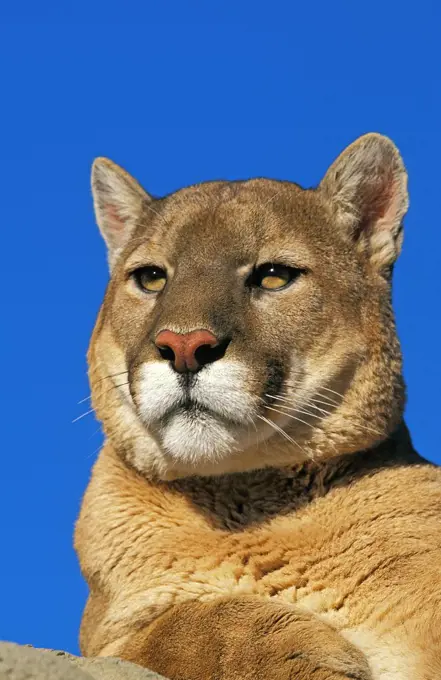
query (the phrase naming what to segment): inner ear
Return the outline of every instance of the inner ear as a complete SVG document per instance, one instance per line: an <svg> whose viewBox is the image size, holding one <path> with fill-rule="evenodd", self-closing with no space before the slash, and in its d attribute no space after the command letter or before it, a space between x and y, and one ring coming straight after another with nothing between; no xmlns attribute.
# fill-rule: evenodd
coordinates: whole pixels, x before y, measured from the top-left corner
<svg viewBox="0 0 441 680"><path fill-rule="evenodd" d="M105 158L99 158L94 161L92 172L92 191L97 222L108 249L108 256L110 267L112 268L118 256L127 243L140 220L144 204L153 200L132 176L115 163Z"/></svg>
<svg viewBox="0 0 441 680"><path fill-rule="evenodd" d="M345 150L330 167L319 187L331 207L336 222L355 240L361 242L363 249L367 250L373 262L379 267L390 267L398 256L401 246L402 220L408 208L407 175L403 162L396 146L386 137L376 134L368 134L358 139Z"/></svg>
<svg viewBox="0 0 441 680"><path fill-rule="evenodd" d="M358 205L358 220L356 220L355 228L358 235L374 226L380 220L388 217L388 215L393 219L398 207L396 203L399 187L396 179L390 169L385 168L384 173L380 173L377 177L371 179L368 175L365 180L360 181L358 192L359 196L355 198L355 204Z"/></svg>

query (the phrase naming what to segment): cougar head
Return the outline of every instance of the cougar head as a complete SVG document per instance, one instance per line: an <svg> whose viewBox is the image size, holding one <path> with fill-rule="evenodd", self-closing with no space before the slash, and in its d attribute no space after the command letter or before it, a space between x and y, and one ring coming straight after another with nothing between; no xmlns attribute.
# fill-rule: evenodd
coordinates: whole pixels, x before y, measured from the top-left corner
<svg viewBox="0 0 441 680"><path fill-rule="evenodd" d="M406 171L398 151L390 140L378 134L366 134L348 147L331 166L317 188L305 190L293 183L263 179L209 182L191 186L161 198L152 198L124 169L101 157L93 165L92 186L97 221L107 245L111 276L90 345L89 358L93 403L112 447L141 473L165 479L190 475L217 474L270 466L286 466L310 458L318 460L371 447L389 435L402 419L404 397L400 352L391 309L391 272L402 243L402 220L408 207Z"/></svg>

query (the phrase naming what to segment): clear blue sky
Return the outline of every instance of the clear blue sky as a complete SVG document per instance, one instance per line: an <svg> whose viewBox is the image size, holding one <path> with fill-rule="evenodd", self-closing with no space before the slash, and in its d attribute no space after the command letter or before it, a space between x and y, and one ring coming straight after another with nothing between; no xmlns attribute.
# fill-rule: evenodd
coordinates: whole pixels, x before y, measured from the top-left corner
<svg viewBox="0 0 441 680"><path fill-rule="evenodd" d="M396 271L394 296L409 388L408 420L418 449L427 458L441 462L439 438L441 225L440 221L441 93L440 2L424 0L314 1L199 0L22 2L9 0L0 9L1 109L1 348L2 352L0 533L2 556L0 563L0 638L77 651L77 631L86 594L72 547L73 522L102 438L92 414L74 424L70 422L88 408L76 403L88 395L84 353L108 277L104 249L93 218L89 186L90 164L96 155L107 155L130 170L152 193L161 194L198 180L262 175L293 180L307 186L317 183L337 153L362 132L377 131L390 135L401 150L410 173L411 207L406 223L405 249Z"/></svg>

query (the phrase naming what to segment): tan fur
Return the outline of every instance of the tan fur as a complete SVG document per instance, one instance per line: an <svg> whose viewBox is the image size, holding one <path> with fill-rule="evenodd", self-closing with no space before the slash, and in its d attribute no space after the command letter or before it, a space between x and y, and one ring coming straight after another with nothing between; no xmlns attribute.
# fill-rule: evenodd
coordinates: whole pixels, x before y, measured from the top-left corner
<svg viewBox="0 0 441 680"><path fill-rule="evenodd" d="M187 188L160 200L148 196L133 179L109 161L98 160L94 166L93 189L98 222L108 245L112 276L92 339L89 355L93 403L108 438L96 462L77 525L75 543L90 593L80 630L83 654L114 655L145 665L175 680L247 679L356 680L431 680L441 676L441 471L416 455L402 418L404 399L400 352L390 302L391 269L402 245L402 220L407 208L406 173L395 145L380 135L365 135L334 162L318 189L306 191L293 184L260 179L234 183L214 182ZM230 341L223 357L203 368L187 386L189 398L204 406L190 415L182 405L172 406L182 386L153 343L160 330L183 332L202 328ZM288 288L270 293L249 288L244 284L252 266L276 261L305 271ZM167 270L167 286L158 296L139 292L130 275L135 268L153 264Z"/></svg>

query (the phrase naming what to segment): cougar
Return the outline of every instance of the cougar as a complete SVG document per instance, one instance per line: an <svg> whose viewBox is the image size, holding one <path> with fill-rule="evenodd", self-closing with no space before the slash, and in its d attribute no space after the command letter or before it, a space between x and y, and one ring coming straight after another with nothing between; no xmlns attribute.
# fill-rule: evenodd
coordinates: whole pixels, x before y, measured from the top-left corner
<svg viewBox="0 0 441 680"><path fill-rule="evenodd" d="M402 224L408 205L406 169L394 143L380 134L364 134L335 160L318 186L307 190L292 182L260 178L243 181L213 181L190 186L158 199L151 196L125 171L106 158L98 158L93 164L92 187L97 221L107 246L111 277L92 337L88 355L93 408L102 424L106 440L94 466L76 527L75 545L90 592L81 624L80 643L84 655L114 656L129 660L176 680L429 680L441 678L441 470L422 459L414 449L403 418L405 398L401 355L391 303L392 270L402 244Z"/></svg>

